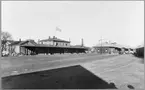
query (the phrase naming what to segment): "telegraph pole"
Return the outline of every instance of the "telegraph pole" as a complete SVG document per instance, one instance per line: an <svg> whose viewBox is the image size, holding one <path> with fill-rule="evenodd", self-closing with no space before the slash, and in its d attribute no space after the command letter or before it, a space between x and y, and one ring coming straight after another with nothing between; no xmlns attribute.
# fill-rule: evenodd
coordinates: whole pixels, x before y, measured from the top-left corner
<svg viewBox="0 0 145 90"><path fill-rule="evenodd" d="M102 35L101 37L101 55L102 53Z"/></svg>
<svg viewBox="0 0 145 90"><path fill-rule="evenodd" d="M102 39L103 41L102 37L102 35L100 40L99 40L101 43L100 51L102 55Z"/></svg>

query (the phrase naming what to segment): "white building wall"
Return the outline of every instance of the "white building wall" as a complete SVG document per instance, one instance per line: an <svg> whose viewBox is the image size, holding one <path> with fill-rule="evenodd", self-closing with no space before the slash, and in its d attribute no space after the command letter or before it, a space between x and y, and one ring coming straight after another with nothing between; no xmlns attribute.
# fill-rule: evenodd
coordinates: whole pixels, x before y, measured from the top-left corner
<svg viewBox="0 0 145 90"><path fill-rule="evenodd" d="M70 43L61 42L51 41L44 41L42 42L41 43L41 44L52 45L56 46L56 44L59 46L70 46Z"/></svg>
<svg viewBox="0 0 145 90"><path fill-rule="evenodd" d="M20 46L15 46L15 51L16 53L20 53Z"/></svg>
<svg viewBox="0 0 145 90"><path fill-rule="evenodd" d="M21 53L25 54L25 48L23 47L21 47Z"/></svg>

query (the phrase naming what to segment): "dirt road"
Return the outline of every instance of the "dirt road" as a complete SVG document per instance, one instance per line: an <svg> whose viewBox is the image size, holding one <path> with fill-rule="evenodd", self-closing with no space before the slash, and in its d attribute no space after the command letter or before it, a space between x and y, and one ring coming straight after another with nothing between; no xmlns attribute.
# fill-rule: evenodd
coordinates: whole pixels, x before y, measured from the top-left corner
<svg viewBox="0 0 145 90"><path fill-rule="evenodd" d="M127 85L131 85L136 89L144 89L144 63L142 63L142 60L144 59L137 58L132 55L123 55L110 59L103 60L101 61L93 61L89 63L81 64L82 66L96 75L100 77L106 81L109 82L114 82L117 87L120 88L127 88Z"/></svg>

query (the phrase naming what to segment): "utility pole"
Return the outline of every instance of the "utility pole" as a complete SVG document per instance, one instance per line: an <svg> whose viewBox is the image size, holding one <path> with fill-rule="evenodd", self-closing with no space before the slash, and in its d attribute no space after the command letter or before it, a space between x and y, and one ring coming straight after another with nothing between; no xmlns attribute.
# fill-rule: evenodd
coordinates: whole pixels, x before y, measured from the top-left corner
<svg viewBox="0 0 145 90"><path fill-rule="evenodd" d="M102 53L102 35L101 37L101 55Z"/></svg>
<svg viewBox="0 0 145 90"><path fill-rule="evenodd" d="M100 51L102 55L102 40L103 40L101 35L101 39L99 41L101 42L101 46Z"/></svg>

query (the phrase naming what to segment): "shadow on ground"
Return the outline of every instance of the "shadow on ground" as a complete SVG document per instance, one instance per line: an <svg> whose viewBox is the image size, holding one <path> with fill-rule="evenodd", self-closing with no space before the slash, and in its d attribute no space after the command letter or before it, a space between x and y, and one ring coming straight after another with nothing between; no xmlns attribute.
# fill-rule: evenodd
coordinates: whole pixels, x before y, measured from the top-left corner
<svg viewBox="0 0 145 90"><path fill-rule="evenodd" d="M75 66L68 67L55 69L43 71L36 72L25 74L18 75L5 77L2 78L2 88L5 89L116 89L115 85L114 84L110 84L98 77L92 73L81 66L79 65Z"/></svg>

